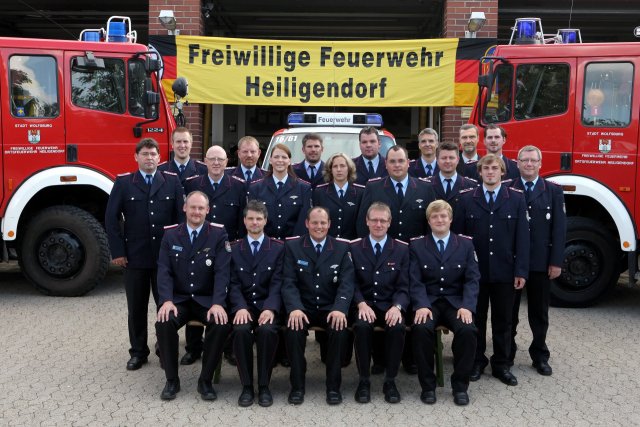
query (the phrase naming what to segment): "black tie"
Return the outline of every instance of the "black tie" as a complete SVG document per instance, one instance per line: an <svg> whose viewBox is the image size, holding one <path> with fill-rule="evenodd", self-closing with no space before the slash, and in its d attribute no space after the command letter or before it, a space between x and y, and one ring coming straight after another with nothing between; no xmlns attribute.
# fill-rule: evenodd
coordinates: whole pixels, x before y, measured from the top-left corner
<svg viewBox="0 0 640 427"><path fill-rule="evenodd" d="M186 166L182 164L179 167L179 173L181 177L184 172L186 168Z"/></svg>
<svg viewBox="0 0 640 427"><path fill-rule="evenodd" d="M196 239L198 234L196 230L193 230L191 233L191 241L192 245L194 243Z"/></svg>
<svg viewBox="0 0 640 427"><path fill-rule="evenodd" d="M494 191L487 191L487 192L489 196L488 203L490 211L493 211L494 205Z"/></svg>
<svg viewBox="0 0 640 427"><path fill-rule="evenodd" d="M213 185L213 190L214 192L217 191L218 185L218 183L214 182Z"/></svg>
<svg viewBox="0 0 640 427"><path fill-rule="evenodd" d="M526 188L525 195L527 201L532 193L533 186L533 182L526 182L525 184Z"/></svg>
<svg viewBox="0 0 640 427"><path fill-rule="evenodd" d="M344 199L344 191L345 190L341 189L339 191L339 197L341 201Z"/></svg>
<svg viewBox="0 0 640 427"><path fill-rule="evenodd" d="M441 254L443 254L445 249L444 245L444 241L440 239L440 240L437 241L439 248L440 255Z"/></svg>
<svg viewBox="0 0 640 427"><path fill-rule="evenodd" d="M445 181L447 183L445 191L445 196L447 196L448 197L452 189L452 179L450 178L446 178Z"/></svg>
<svg viewBox="0 0 640 427"><path fill-rule="evenodd" d="M315 247L316 247L316 252L318 256L320 256L322 249L322 245L318 243Z"/></svg>
<svg viewBox="0 0 640 427"><path fill-rule="evenodd" d="M381 247L380 243L376 243L375 246L375 251L376 263L379 259L381 254Z"/></svg>
<svg viewBox="0 0 640 427"><path fill-rule="evenodd" d="M431 164L427 164L426 167L426 176L429 177L433 175L432 170L432 166Z"/></svg>
<svg viewBox="0 0 640 427"><path fill-rule="evenodd" d="M315 167L314 165L310 165L309 168L310 171L309 176L310 180L313 180L315 176Z"/></svg>
<svg viewBox="0 0 640 427"><path fill-rule="evenodd" d="M374 167L373 169L373 164L371 160L369 160L368 163L368 168L369 178L373 178L375 174Z"/></svg>
<svg viewBox="0 0 640 427"><path fill-rule="evenodd" d="M402 183L398 183L396 184L397 190L397 195L399 204L402 204L404 195L403 192L403 187Z"/></svg>
<svg viewBox="0 0 640 427"><path fill-rule="evenodd" d="M148 173L145 177L147 185L150 186L152 185L152 182L153 176L149 174Z"/></svg>
<svg viewBox="0 0 640 427"><path fill-rule="evenodd" d="M254 256L256 255L258 251L259 241L254 241L251 243L253 247L252 254Z"/></svg>
<svg viewBox="0 0 640 427"><path fill-rule="evenodd" d="M251 170L247 170L245 174L246 175L246 179L247 183L251 182L251 179L252 175Z"/></svg>
<svg viewBox="0 0 640 427"><path fill-rule="evenodd" d="M283 185L283 181L282 183L281 181L277 183L277 191L280 192L281 192Z"/></svg>

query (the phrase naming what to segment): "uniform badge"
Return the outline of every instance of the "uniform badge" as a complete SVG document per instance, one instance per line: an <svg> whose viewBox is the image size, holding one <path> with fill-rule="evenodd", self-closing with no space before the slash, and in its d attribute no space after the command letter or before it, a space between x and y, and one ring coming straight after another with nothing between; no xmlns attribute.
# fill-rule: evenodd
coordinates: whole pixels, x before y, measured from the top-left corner
<svg viewBox="0 0 640 427"><path fill-rule="evenodd" d="M174 245L172 246L172 250L175 250L180 252L183 251L183 247Z"/></svg>
<svg viewBox="0 0 640 427"><path fill-rule="evenodd" d="M347 202L348 205L351 206L355 206L355 203L351 202Z"/></svg>
<svg viewBox="0 0 640 427"><path fill-rule="evenodd" d="M331 269L335 269L338 268L339 265L337 264L332 265L330 267Z"/></svg>
<svg viewBox="0 0 640 427"><path fill-rule="evenodd" d="M225 250L229 253L231 253L232 252L230 243L228 242L230 241L225 241Z"/></svg>
<svg viewBox="0 0 640 427"><path fill-rule="evenodd" d="M418 203L422 203L423 201L423 199L416 199L417 204Z"/></svg>
<svg viewBox="0 0 640 427"><path fill-rule="evenodd" d="M207 259L205 262L206 266L210 266L212 265L212 261L211 259Z"/></svg>
<svg viewBox="0 0 640 427"><path fill-rule="evenodd" d="M299 197L297 195L293 195L291 196L290 197L290 198L295 200L295 199Z"/></svg>
<svg viewBox="0 0 640 427"><path fill-rule="evenodd" d="M297 264L303 266L307 266L310 264L306 261L302 260L297 260Z"/></svg>

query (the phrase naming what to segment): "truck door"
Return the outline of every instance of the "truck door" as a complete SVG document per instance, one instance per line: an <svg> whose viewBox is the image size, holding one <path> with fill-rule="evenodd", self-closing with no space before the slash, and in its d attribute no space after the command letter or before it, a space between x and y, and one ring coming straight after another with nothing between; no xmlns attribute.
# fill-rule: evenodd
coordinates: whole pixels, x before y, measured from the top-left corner
<svg viewBox="0 0 640 427"><path fill-rule="evenodd" d="M616 57L615 61L605 61L601 59L579 58L577 70L578 91L576 98L573 170L575 174L593 177L613 190L624 202L633 217L635 208L637 143L638 139L638 107L632 108L632 102L638 103L638 97L633 97L634 75L639 75L634 58Z"/></svg>

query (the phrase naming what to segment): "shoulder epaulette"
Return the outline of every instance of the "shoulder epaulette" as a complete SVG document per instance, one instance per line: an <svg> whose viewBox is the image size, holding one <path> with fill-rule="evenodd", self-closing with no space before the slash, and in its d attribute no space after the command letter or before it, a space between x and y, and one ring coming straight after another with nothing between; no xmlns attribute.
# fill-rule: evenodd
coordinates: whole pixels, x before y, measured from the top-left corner
<svg viewBox="0 0 640 427"><path fill-rule="evenodd" d="M510 187L506 187L509 188L511 190L515 191L519 193L523 193L523 190L521 189Z"/></svg>
<svg viewBox="0 0 640 427"><path fill-rule="evenodd" d="M206 166L206 163L200 160L196 160L195 162L199 164L201 164L205 166Z"/></svg>
<svg viewBox="0 0 640 427"><path fill-rule="evenodd" d="M424 238L424 235L420 235L422 236L413 237L409 240L412 241L422 239Z"/></svg>
<svg viewBox="0 0 640 427"><path fill-rule="evenodd" d="M299 236L291 236L284 238L287 240L299 239L302 236L297 235Z"/></svg>
<svg viewBox="0 0 640 427"><path fill-rule="evenodd" d="M468 177L464 177L464 179L471 181L477 184L479 182L476 179Z"/></svg>
<svg viewBox="0 0 640 427"><path fill-rule="evenodd" d="M234 175L232 175L231 178L237 180L242 183L246 183L246 180L243 179Z"/></svg>
<svg viewBox="0 0 640 427"><path fill-rule="evenodd" d="M472 191L475 189L470 187L469 188L461 189L458 193L458 194L462 194L467 192Z"/></svg>
<svg viewBox="0 0 640 427"><path fill-rule="evenodd" d="M297 177L297 180L301 182L306 184L311 185L310 182L307 181L299 177Z"/></svg>
<svg viewBox="0 0 640 427"><path fill-rule="evenodd" d="M501 183L501 184L505 184L505 185L509 184L513 182L513 180L509 178L509 179L502 180Z"/></svg>
<svg viewBox="0 0 640 427"><path fill-rule="evenodd" d="M117 175L118 177L122 177L126 176L131 175L131 172L124 172L126 173L122 173Z"/></svg>
<svg viewBox="0 0 640 427"><path fill-rule="evenodd" d="M473 237L466 235L462 234L458 234L458 236L469 240L473 240Z"/></svg>
<svg viewBox="0 0 640 427"><path fill-rule="evenodd" d="M393 239L397 242L401 244L407 245L408 247L409 243L408 242L398 239Z"/></svg>
<svg viewBox="0 0 640 427"><path fill-rule="evenodd" d="M211 222L210 225L211 227L224 228L224 225L222 224Z"/></svg>
<svg viewBox="0 0 640 427"><path fill-rule="evenodd" d="M379 181L383 179L383 177L377 177L373 178L370 178L368 181L368 182L372 182Z"/></svg>
<svg viewBox="0 0 640 427"><path fill-rule="evenodd" d="M335 237L335 240L338 241L346 243L350 243L351 242L350 240L338 237Z"/></svg>
<svg viewBox="0 0 640 427"><path fill-rule="evenodd" d="M233 246L234 246L240 243L243 239L244 238L239 238L241 239L238 239L229 243Z"/></svg>
<svg viewBox="0 0 640 427"><path fill-rule="evenodd" d="M180 224L172 224L174 225L170 225L164 226L164 230L173 229L171 228L175 228Z"/></svg>
<svg viewBox="0 0 640 427"><path fill-rule="evenodd" d="M324 184L320 184L315 187L317 188L327 187L330 183L322 183Z"/></svg>
<svg viewBox="0 0 640 427"><path fill-rule="evenodd" d="M160 166L162 166L168 163L168 159L167 161L162 162L158 164L158 168Z"/></svg>
<svg viewBox="0 0 640 427"><path fill-rule="evenodd" d="M193 176L189 177L184 181L189 181L200 177L200 175L195 175Z"/></svg>
<svg viewBox="0 0 640 427"><path fill-rule="evenodd" d="M474 164L478 162L478 160L472 160L466 163L465 164L465 165Z"/></svg>
<svg viewBox="0 0 640 427"><path fill-rule="evenodd" d="M273 242L283 245L285 243L282 240L271 237L270 236L270 240Z"/></svg>
<svg viewBox="0 0 640 427"><path fill-rule="evenodd" d="M231 171L236 169L236 167L232 166L228 167L225 167L225 171Z"/></svg>
<svg viewBox="0 0 640 427"><path fill-rule="evenodd" d="M172 172L168 171L160 171L163 173L169 175L176 176L176 177L178 176L177 173Z"/></svg>
<svg viewBox="0 0 640 427"><path fill-rule="evenodd" d="M250 182L250 186L251 185L258 183L263 182L265 178L261 178L257 180L255 180Z"/></svg>
<svg viewBox="0 0 640 427"><path fill-rule="evenodd" d="M351 244L359 242L363 239L361 238L357 238L350 241Z"/></svg>
<svg viewBox="0 0 640 427"><path fill-rule="evenodd" d="M430 183L432 182L431 179L433 177L418 177L417 179L424 182Z"/></svg>
<svg viewBox="0 0 640 427"><path fill-rule="evenodd" d="M353 186L361 188L366 188L366 186L361 184L356 183L352 183Z"/></svg>

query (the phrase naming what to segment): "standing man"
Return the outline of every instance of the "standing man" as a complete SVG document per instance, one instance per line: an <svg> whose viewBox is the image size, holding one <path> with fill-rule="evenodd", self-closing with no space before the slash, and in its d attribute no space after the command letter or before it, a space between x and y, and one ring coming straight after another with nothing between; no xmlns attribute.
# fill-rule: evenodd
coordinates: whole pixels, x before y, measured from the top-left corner
<svg viewBox="0 0 640 427"><path fill-rule="evenodd" d="M485 129L484 143L486 148L487 154L492 154L501 159L505 165L505 170L502 179L516 179L520 177L520 173L516 161L509 159L503 155L502 151L503 147L506 142L506 131L501 127L494 124L490 124ZM479 182L479 178L477 164L472 162L465 165L465 176L475 179Z"/></svg>
<svg viewBox="0 0 640 427"><path fill-rule="evenodd" d="M159 172L157 168L160 158L158 142L151 138L144 138L136 146L135 160L139 170L117 176L106 207L105 221L112 258L112 263L125 268L125 289L127 301L129 338L131 346L129 352L131 356L126 366L128 370L136 370L146 363L149 353L147 342L147 312L150 289L158 307L157 268L157 260L164 231L164 226L181 221L184 217L183 209L184 193L179 179L175 173L167 172ZM124 218L124 228L119 224Z"/></svg>
<svg viewBox="0 0 640 427"><path fill-rule="evenodd" d="M326 330L328 338L328 349L326 361L326 400L328 404L335 405L342 402L341 387L341 358L348 340L347 317L354 291L354 268L349 252L349 242L326 235L329 229L329 213L323 206L309 209L305 223L309 233L301 237L291 237L286 240L282 294L283 301L288 317L286 335L286 342L291 365L290 377L291 389L288 399L289 403L296 405L302 404L304 400L306 366L305 351L308 329L313 326L318 326Z"/></svg>
<svg viewBox="0 0 640 427"><path fill-rule="evenodd" d="M558 277L561 273L566 234L566 216L564 210L564 195L561 187L554 183L540 177L539 172L541 167L542 153L537 147L529 145L522 148L518 154L518 167L522 178L513 181L512 187L524 191L529 217L531 252L529 275L526 288L528 304L528 318L533 337L529 350L533 366L540 375L548 376L552 374L552 369L548 362L550 353L546 343L549 320L550 281ZM515 338L518 320L521 291L517 291L514 305L512 325L513 335L510 362L513 363L517 349Z"/></svg>
<svg viewBox="0 0 640 427"><path fill-rule="evenodd" d="M442 200L436 200L428 206L426 215L432 231L430 235L411 239L410 248L411 296L415 314L412 330L414 334L414 352L418 370L418 376L422 390L421 401L427 404L436 403L436 377L434 373L434 358L436 343L436 326L443 325L454 333L452 348L454 356L454 371L451 377L452 391L456 405L467 405L469 401L468 393L469 375L473 366L477 340L477 330L473 322L472 315L475 311L478 297L480 273L471 238L451 233L450 228L453 217L453 211L450 205Z"/></svg>
<svg viewBox="0 0 640 427"><path fill-rule="evenodd" d="M482 185L464 194L457 205L454 217L453 231L471 236L478 256L481 276L478 301L475 322L478 329L478 338L473 369L470 375L470 381L478 381L489 361L485 355L486 345L486 327L489 302L491 306L493 353L491 359L492 375L507 385L513 386L517 385L517 379L510 371L510 363L512 332L512 316L515 291L523 287L528 276L530 251L529 246L529 231L524 196L521 191L501 185L501 177L505 170L504 161L493 154L487 154L477 162L478 172L482 180Z"/></svg>
<svg viewBox="0 0 640 427"><path fill-rule="evenodd" d="M460 164L463 166L469 163L478 161L480 157L477 151L477 147L479 139L479 135L478 128L472 124L465 124L460 127L459 133L460 157L461 159Z"/></svg>
<svg viewBox="0 0 640 427"><path fill-rule="evenodd" d="M158 170L176 173L180 179L183 185L186 179L193 176L206 174L207 170L206 166L202 162L196 161L190 158L190 154L192 146L192 133L185 127L178 127L173 131L171 139L174 156L172 160L164 162L158 166Z"/></svg>
<svg viewBox="0 0 640 427"><path fill-rule="evenodd" d="M458 174L457 169L459 162L459 155L458 148L455 143L449 142L444 142L439 145L436 151L439 170L435 176L430 179L434 189L437 199L446 200L454 211L459 199L464 193L478 186L477 182L471 179Z"/></svg>
<svg viewBox="0 0 640 427"><path fill-rule="evenodd" d="M378 132L376 128L370 126L362 128L359 134L359 144L361 155L352 159L356 166L356 172L357 176L355 182L365 186L368 180L377 177L384 177L388 175L385 163L385 159L379 152L381 145Z"/></svg>
<svg viewBox="0 0 640 427"><path fill-rule="evenodd" d="M158 261L158 288L161 306L157 314L156 330L166 378L166 384L161 394L161 400L172 400L181 389L178 374L178 330L190 320L195 319L205 324L206 328L202 366L197 388L203 400L215 400L217 396L212 384L213 373L221 358L223 344L230 330L225 306L230 270L231 250L224 227L209 222L205 220L209 207L209 203L204 193L196 191L189 194L184 204L187 221L181 224L168 227L163 238Z"/></svg>
<svg viewBox="0 0 640 427"><path fill-rule="evenodd" d="M267 407L272 405L273 401L269 386L274 361L278 344L278 315L281 310L281 293L284 246L283 242L265 235L264 230L268 214L266 207L263 203L251 199L244 210L244 223L247 230L247 236L232 243L232 265L229 292L230 310L234 315L233 320L234 338L233 343L242 389L238 402L239 406L244 407L252 405L254 400L253 345L255 340L257 350L258 388L258 402L260 406Z"/></svg>
<svg viewBox="0 0 640 427"><path fill-rule="evenodd" d="M238 155L239 165L234 168L232 167L225 169L225 173L238 177L245 180L247 193L249 184L252 182L263 178L265 171L257 166L261 153L259 142L253 136L243 136L238 142L237 157Z"/></svg>
<svg viewBox="0 0 640 427"><path fill-rule="evenodd" d="M356 282L354 298L353 329L355 337L356 359L360 379L355 395L355 400L360 403L370 402L370 369L374 330L374 325L385 328L385 378L383 388L385 399L388 403L399 403L401 397L395 383L403 352L405 329L404 315L409 306L409 278L408 274L409 254L407 243L388 237L387 232L391 223L391 210L383 203L375 202L368 208L366 220L369 231L368 237L351 241L351 251L356 274Z"/></svg>
<svg viewBox="0 0 640 427"><path fill-rule="evenodd" d="M425 178L437 175L438 171L439 171L436 159L436 150L439 144L438 134L433 128L425 128L418 134L418 143L421 154L420 158L410 161L409 174L414 177L419 178Z"/></svg>
<svg viewBox="0 0 640 427"><path fill-rule="evenodd" d="M324 162L321 161L321 157L323 150L323 141L321 136L317 134L312 133L304 135L302 142L302 150L305 160L292 166L296 175L310 184L313 190L316 186L325 182L323 176Z"/></svg>

